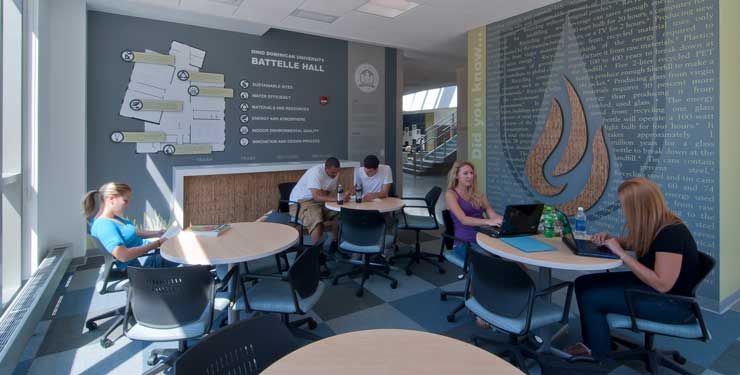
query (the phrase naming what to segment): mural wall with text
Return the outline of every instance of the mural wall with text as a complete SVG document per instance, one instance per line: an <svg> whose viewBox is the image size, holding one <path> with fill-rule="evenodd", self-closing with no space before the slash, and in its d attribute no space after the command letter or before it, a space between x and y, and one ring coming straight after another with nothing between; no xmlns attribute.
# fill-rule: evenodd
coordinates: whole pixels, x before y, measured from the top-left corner
<svg viewBox="0 0 740 375"><path fill-rule="evenodd" d="M128 182L134 189L134 198L127 214L138 220L158 222L169 218L173 166L320 160L332 155L345 160L348 156L348 87L355 86L370 94L383 93L383 59L379 64L360 60L357 67L349 65L348 42L273 29L262 36L258 36L153 20L89 11L88 15L87 140L88 164L88 188L93 189L108 181ZM383 129L382 116L377 126ZM358 102L373 101L363 97Z"/></svg>
<svg viewBox="0 0 740 375"><path fill-rule="evenodd" d="M592 1L567 0L486 26L486 140L487 190L494 207L500 211L506 204L535 201L558 206L572 216L579 205L587 209L590 232L605 230L620 234L624 224L616 193L619 184L630 177L645 176L657 182L663 189L670 208L685 220L696 240L700 250L719 258L719 190L719 107L718 0L636 0ZM718 300L718 277L715 271L699 290L702 296Z"/></svg>

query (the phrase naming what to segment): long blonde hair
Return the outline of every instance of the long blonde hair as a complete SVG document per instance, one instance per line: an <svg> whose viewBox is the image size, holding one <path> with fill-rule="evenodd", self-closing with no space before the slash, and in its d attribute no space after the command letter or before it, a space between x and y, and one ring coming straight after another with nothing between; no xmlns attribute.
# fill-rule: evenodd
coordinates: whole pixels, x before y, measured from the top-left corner
<svg viewBox="0 0 740 375"><path fill-rule="evenodd" d="M642 177L637 177L624 181L618 188L618 194L623 205L623 209L626 220L625 227L625 239L627 247L633 249L640 256L645 255L656 236L664 227L682 222L680 218L668 209L662 192L658 185L652 181Z"/></svg>
<svg viewBox="0 0 740 375"><path fill-rule="evenodd" d="M472 187L467 190L470 197L470 203L476 208L481 208L484 204L484 198L483 193L479 191L477 180L477 174L475 174L475 168L473 164L465 160L457 160L453 165L448 174L448 181L447 190L454 190L458 184L458 180L457 176L461 168L465 166L469 166L473 170L474 176Z"/></svg>
<svg viewBox="0 0 740 375"><path fill-rule="evenodd" d="M91 190L84 195L82 203L83 211L83 215L87 218L92 217L96 211L95 207L96 205L95 199L97 195L100 195L101 206L104 199L109 196L120 196L131 192L132 190L128 184L113 182L108 182L100 187L98 190Z"/></svg>

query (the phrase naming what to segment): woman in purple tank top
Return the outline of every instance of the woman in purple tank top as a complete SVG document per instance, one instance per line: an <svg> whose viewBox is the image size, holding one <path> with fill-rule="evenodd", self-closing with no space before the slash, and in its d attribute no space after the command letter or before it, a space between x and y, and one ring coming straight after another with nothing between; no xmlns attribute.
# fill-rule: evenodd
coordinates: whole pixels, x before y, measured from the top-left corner
<svg viewBox="0 0 740 375"><path fill-rule="evenodd" d="M448 174L448 188L445 194L447 208L451 211L454 228L455 236L467 242L475 243L476 232L474 227L484 225L501 225L502 217L493 210L485 195L478 188L474 167L469 161L456 161ZM465 243L455 241L453 250L460 258L464 260Z"/></svg>

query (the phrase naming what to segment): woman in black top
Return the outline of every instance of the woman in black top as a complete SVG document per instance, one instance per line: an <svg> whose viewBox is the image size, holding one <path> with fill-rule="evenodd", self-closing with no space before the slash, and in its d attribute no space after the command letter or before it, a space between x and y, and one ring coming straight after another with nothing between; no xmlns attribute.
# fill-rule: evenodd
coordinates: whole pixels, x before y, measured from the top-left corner
<svg viewBox="0 0 740 375"><path fill-rule="evenodd" d="M592 240L598 244L606 246L625 263L631 272L619 272L584 275L576 279L575 286L580 315L584 343L575 345L565 350L572 354L587 355L602 358L608 355L610 350L610 335L606 315L610 313L629 315L626 299L624 293L625 289L639 289L681 295L690 295L692 289L698 281L699 269L699 259L695 241L685 224L667 208L660 188L653 182L644 178L633 178L622 183L617 190L626 220L624 237L611 237L605 232L594 235ZM662 302L648 302L639 304L638 309L641 318L675 323L683 321L690 315L684 306ZM629 256L625 249L635 250L636 257Z"/></svg>

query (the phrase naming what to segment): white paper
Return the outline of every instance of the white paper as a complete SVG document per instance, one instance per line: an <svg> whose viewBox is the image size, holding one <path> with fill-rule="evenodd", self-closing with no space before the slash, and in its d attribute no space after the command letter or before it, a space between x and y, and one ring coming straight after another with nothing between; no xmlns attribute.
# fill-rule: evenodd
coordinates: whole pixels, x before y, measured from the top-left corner
<svg viewBox="0 0 740 375"><path fill-rule="evenodd" d="M177 223L173 223L173 225L169 228L167 230L161 237L167 239L168 239L172 238L176 236L180 233L181 229Z"/></svg>

